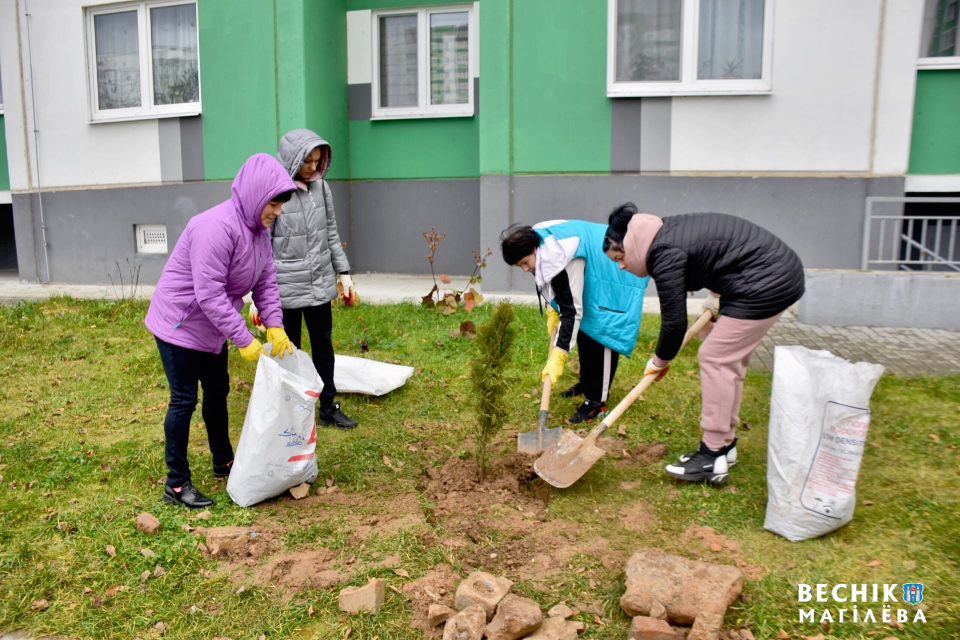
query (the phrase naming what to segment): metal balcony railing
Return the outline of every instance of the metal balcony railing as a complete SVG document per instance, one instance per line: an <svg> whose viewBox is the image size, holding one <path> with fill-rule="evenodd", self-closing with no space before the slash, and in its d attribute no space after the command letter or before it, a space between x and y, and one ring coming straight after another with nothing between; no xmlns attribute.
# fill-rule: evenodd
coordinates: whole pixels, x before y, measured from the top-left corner
<svg viewBox="0 0 960 640"><path fill-rule="evenodd" d="M940 271L960 271L960 197L866 197L861 262L861 269L882 269ZM947 215L906 215L904 206L896 207L896 212L879 214L874 210L877 203L904 204L954 204L957 212Z"/></svg>

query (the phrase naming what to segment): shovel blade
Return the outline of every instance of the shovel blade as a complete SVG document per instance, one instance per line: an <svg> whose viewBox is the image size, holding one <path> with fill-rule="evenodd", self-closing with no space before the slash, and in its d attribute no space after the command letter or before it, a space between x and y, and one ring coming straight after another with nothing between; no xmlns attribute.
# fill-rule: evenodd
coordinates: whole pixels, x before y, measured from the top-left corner
<svg viewBox="0 0 960 640"><path fill-rule="evenodd" d="M528 455L539 455L545 450L550 448L560 440L562 431L562 427L551 428L547 429L541 427L536 430L529 432L518 434L518 452Z"/></svg>
<svg viewBox="0 0 960 640"><path fill-rule="evenodd" d="M567 488L584 475L606 451L594 445L590 438L580 438L571 431L565 431L554 446L544 451L543 455L534 463L534 469L539 476L552 486L559 488Z"/></svg>

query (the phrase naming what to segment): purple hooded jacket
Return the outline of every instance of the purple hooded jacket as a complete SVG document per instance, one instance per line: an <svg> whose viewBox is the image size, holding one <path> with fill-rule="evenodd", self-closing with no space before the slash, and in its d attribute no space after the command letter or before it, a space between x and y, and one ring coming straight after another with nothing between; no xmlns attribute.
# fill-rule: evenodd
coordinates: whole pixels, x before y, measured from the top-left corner
<svg viewBox="0 0 960 640"><path fill-rule="evenodd" d="M231 199L192 218L181 235L162 273L145 319L146 327L161 340L181 347L218 354L228 338L238 347L246 347L254 340L240 312L243 304L242 297L251 291L265 327L282 327L282 314L269 230L261 222L261 211L274 196L297 188L288 173L278 161L269 155L260 153L250 157L241 168L233 182Z"/></svg>

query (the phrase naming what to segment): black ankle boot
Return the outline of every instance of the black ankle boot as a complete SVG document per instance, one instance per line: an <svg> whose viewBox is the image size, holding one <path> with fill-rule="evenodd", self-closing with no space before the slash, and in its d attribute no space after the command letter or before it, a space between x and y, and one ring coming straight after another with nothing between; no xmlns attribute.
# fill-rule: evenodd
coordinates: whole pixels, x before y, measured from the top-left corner
<svg viewBox="0 0 960 640"><path fill-rule="evenodd" d="M333 425L342 430L352 429L358 426L357 422L349 417L341 411L339 403L333 403L328 407L321 407L318 412L318 421L321 425L328 426Z"/></svg>
<svg viewBox="0 0 960 640"><path fill-rule="evenodd" d="M228 478L230 474L232 467L234 461L232 460L223 465L213 465L213 474L215 478Z"/></svg>
<svg viewBox="0 0 960 640"><path fill-rule="evenodd" d="M189 481L177 489L166 485L163 496L163 501L175 505L182 505L192 509L198 509L212 506L216 503L211 499L203 495Z"/></svg>

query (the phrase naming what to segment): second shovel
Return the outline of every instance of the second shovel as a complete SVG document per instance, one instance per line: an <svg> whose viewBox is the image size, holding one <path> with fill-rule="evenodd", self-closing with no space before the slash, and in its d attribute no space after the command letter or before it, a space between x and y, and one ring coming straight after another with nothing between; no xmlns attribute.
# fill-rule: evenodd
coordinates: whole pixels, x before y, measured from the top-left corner
<svg viewBox="0 0 960 640"><path fill-rule="evenodd" d="M538 455L558 442L562 431L561 427L547 429L547 424L551 390L552 385L550 375L544 377L543 386L543 391L538 422L538 428L534 431L518 434L518 452L530 455Z"/></svg>

